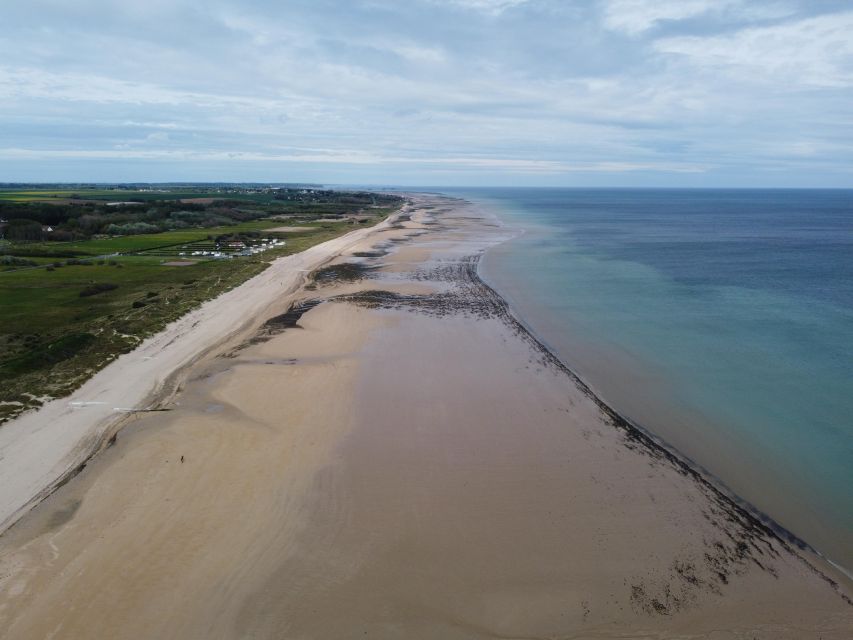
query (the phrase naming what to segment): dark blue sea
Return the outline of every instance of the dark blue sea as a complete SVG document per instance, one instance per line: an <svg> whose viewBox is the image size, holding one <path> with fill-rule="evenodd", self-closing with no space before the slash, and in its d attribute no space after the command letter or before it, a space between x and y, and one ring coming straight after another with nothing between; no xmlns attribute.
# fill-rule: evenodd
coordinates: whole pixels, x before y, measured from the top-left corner
<svg viewBox="0 0 853 640"><path fill-rule="evenodd" d="M487 253L481 268L483 276L512 303L522 320L613 407L668 443L733 491L848 571L853 567L853 190L466 189L446 191L484 204L521 235Z"/></svg>

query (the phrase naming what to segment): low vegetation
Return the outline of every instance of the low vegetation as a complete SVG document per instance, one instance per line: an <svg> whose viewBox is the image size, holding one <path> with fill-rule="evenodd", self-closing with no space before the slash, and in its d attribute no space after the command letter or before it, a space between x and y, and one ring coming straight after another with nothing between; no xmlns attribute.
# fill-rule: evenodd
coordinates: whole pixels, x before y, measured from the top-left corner
<svg viewBox="0 0 853 640"><path fill-rule="evenodd" d="M377 194L329 191L304 188L222 187L222 201L213 195L216 187L180 187L180 192L160 187L155 199L150 190L139 191L147 206L128 205L106 208L113 199L130 202L134 192L103 188L78 188L70 195L47 190L0 189L0 234L0 348L0 423L49 399L67 395L103 366L190 310L262 271L273 259L305 249L359 227L373 225L400 206L402 198ZM137 233L137 222L155 226L157 232ZM7 237L7 230L25 225L31 231ZM13 220L36 221L42 233L37 235L33 224L21 225ZM190 209L179 200L205 198ZM299 227L300 231L286 232L270 230L290 226ZM36 194L38 199L28 201L25 194ZM45 198L60 201L46 205ZM176 212L199 214L174 216Z"/></svg>

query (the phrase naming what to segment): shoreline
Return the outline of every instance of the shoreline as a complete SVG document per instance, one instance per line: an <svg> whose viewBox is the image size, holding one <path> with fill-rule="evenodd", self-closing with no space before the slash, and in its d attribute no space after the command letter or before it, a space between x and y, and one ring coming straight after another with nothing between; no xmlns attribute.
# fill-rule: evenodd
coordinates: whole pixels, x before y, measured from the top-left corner
<svg viewBox="0 0 853 640"><path fill-rule="evenodd" d="M55 399L0 425L0 485L5 487L0 497L0 536L29 511L78 474L101 451L112 444L116 436L135 414L163 410L159 408L179 391L183 377L192 366L225 344L248 332L271 307L284 304L277 296L292 297L303 288L307 274L337 257L345 248L391 225L411 206L406 204L373 227L359 229L294 254L275 259L264 271L186 314L97 372L69 396ZM252 313L242 319L232 308L224 322L215 316L217 310L227 311L228 305L252 305ZM164 356L170 360L164 369L148 367L140 373L143 364ZM190 331L205 331L214 335L187 346ZM113 383L114 378L133 375L133 384ZM61 436L66 439L60 446L55 443ZM87 417L79 417L80 410L87 412Z"/></svg>
<svg viewBox="0 0 853 640"><path fill-rule="evenodd" d="M476 275L483 287L491 291L505 308L510 321L523 331L542 353L567 375L603 412L611 418L615 427L626 432L630 438L656 456L662 456L681 469L684 475L702 484L717 495L719 499L753 526L774 537L792 553L799 555L804 552L811 555L827 568L837 571L844 578L853 581L853 576L843 567L834 562L807 542L780 524L770 515L762 511L730 489L723 480L669 444L651 430L622 415L591 386L556 354L517 313L510 304L480 272L478 261ZM841 587L839 583L831 577L824 574L821 568L813 566L808 558L802 555L802 560L835 588ZM844 600L853 606L853 600L841 591Z"/></svg>
<svg viewBox="0 0 853 640"><path fill-rule="evenodd" d="M705 486L741 518L757 529L776 538L792 554L800 556L803 562L835 588L847 603L853 605L853 599L841 590L839 580L825 574L826 569L838 574L837 578L848 581L848 587L853 585L853 574L778 522L769 514L761 510L728 487L725 481L667 442L652 430L632 420L618 411L597 391L556 354L536 332L534 328L524 321L506 297L502 296L481 270L482 262L478 257L470 274L495 300L498 306L503 308L507 322L515 325L519 333L524 333L537 350L562 371L612 420L615 427L623 431L640 446L646 449L654 456L662 456L681 469L684 475ZM516 235L504 241L509 241L525 232L525 228L514 228ZM492 213L492 219L502 226L507 224ZM444 196L458 199L469 204L476 204L462 197ZM823 567L814 566L815 561Z"/></svg>
<svg viewBox="0 0 853 640"><path fill-rule="evenodd" d="M706 267L707 279L696 272L725 254L725 236L709 235L700 259L691 261L687 248L694 231L675 214L677 196L661 194L649 200L660 205L660 214L622 217L624 207L650 212L640 194L626 194L615 208L605 194L580 196L559 190L539 193L471 194L476 202L494 197L496 215L512 227L523 226L527 232L484 257L482 271L550 349L561 357L605 401L635 424L643 425L732 496L736 496L808 544L849 579L853 578L853 527L850 492L846 491L845 410L850 377L845 375L844 344L832 339L846 335L845 310L826 300L808 308L808 293L800 289L812 272L793 254L777 281L767 275L784 265L756 259L754 274L746 263L748 241L733 250L733 263L718 273ZM745 213L745 224L763 234L760 216ZM669 224L673 234L658 237L643 230ZM726 216L750 202L733 195ZM602 216L583 208L588 200L608 209ZM815 222L815 232L833 224L831 216ZM696 224L707 224L712 215L697 218ZM702 199L684 201L688 209ZM827 296L838 287L827 285ZM817 246L809 239L803 246Z"/></svg>
<svg viewBox="0 0 853 640"><path fill-rule="evenodd" d="M649 441L649 446L658 449L673 457L700 481L706 483L727 500L762 526L769 530L782 541L809 555L840 582L853 586L853 570L837 562L806 539L781 523L769 512L760 508L729 485L722 476L712 471L652 429L616 409L614 404L606 399L605 394L564 361L558 354L558 349L550 345L542 335L516 311L517 301L501 295L496 284L479 268L478 274L486 286L494 289L497 295L503 298L512 316L550 356L556 360L599 405L604 412L612 415L616 422L623 423L626 430L637 432L638 436ZM499 216L493 215L496 220L517 232L511 242L529 231L516 223L508 223Z"/></svg>
<svg viewBox="0 0 853 640"><path fill-rule="evenodd" d="M282 637L350 637L359 630L382 637L526 637L574 634L674 636L721 629L763 637L802 637L803 628L837 638L853 616L847 590L677 455L612 410L519 320L508 302L477 273L481 256L502 237L483 211L454 199L421 197L378 234L354 243L318 268L275 314L270 304L246 331L188 369L171 412L139 415L104 454L0 538L0 617L21 634L62 628L66 638L97 620L114 628L115 637Z"/></svg>

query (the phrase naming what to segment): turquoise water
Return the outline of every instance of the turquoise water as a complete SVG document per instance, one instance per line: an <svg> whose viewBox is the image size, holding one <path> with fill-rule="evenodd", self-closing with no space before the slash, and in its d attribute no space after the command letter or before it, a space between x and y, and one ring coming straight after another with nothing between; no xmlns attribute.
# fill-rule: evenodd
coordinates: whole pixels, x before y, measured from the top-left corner
<svg viewBox="0 0 853 640"><path fill-rule="evenodd" d="M721 480L724 484L845 569L853 568L853 190L685 190L471 189L451 192L485 204L510 226L525 233L488 253L481 268L485 278L510 300L522 319L612 406L660 437Z"/></svg>

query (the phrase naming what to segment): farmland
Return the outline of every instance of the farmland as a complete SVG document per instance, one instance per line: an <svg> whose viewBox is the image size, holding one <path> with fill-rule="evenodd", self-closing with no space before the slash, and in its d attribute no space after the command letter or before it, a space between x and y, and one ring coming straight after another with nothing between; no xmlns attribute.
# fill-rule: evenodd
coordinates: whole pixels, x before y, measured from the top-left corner
<svg viewBox="0 0 853 640"><path fill-rule="evenodd" d="M274 201L282 193L297 193L308 190L317 192L316 185L305 185L298 187L279 187L271 185L205 185L183 184L105 185L79 184L81 185L0 185L0 202L53 202L66 200L87 201L113 201L148 202L162 200L209 198L223 199L232 197L242 200L262 203Z"/></svg>

